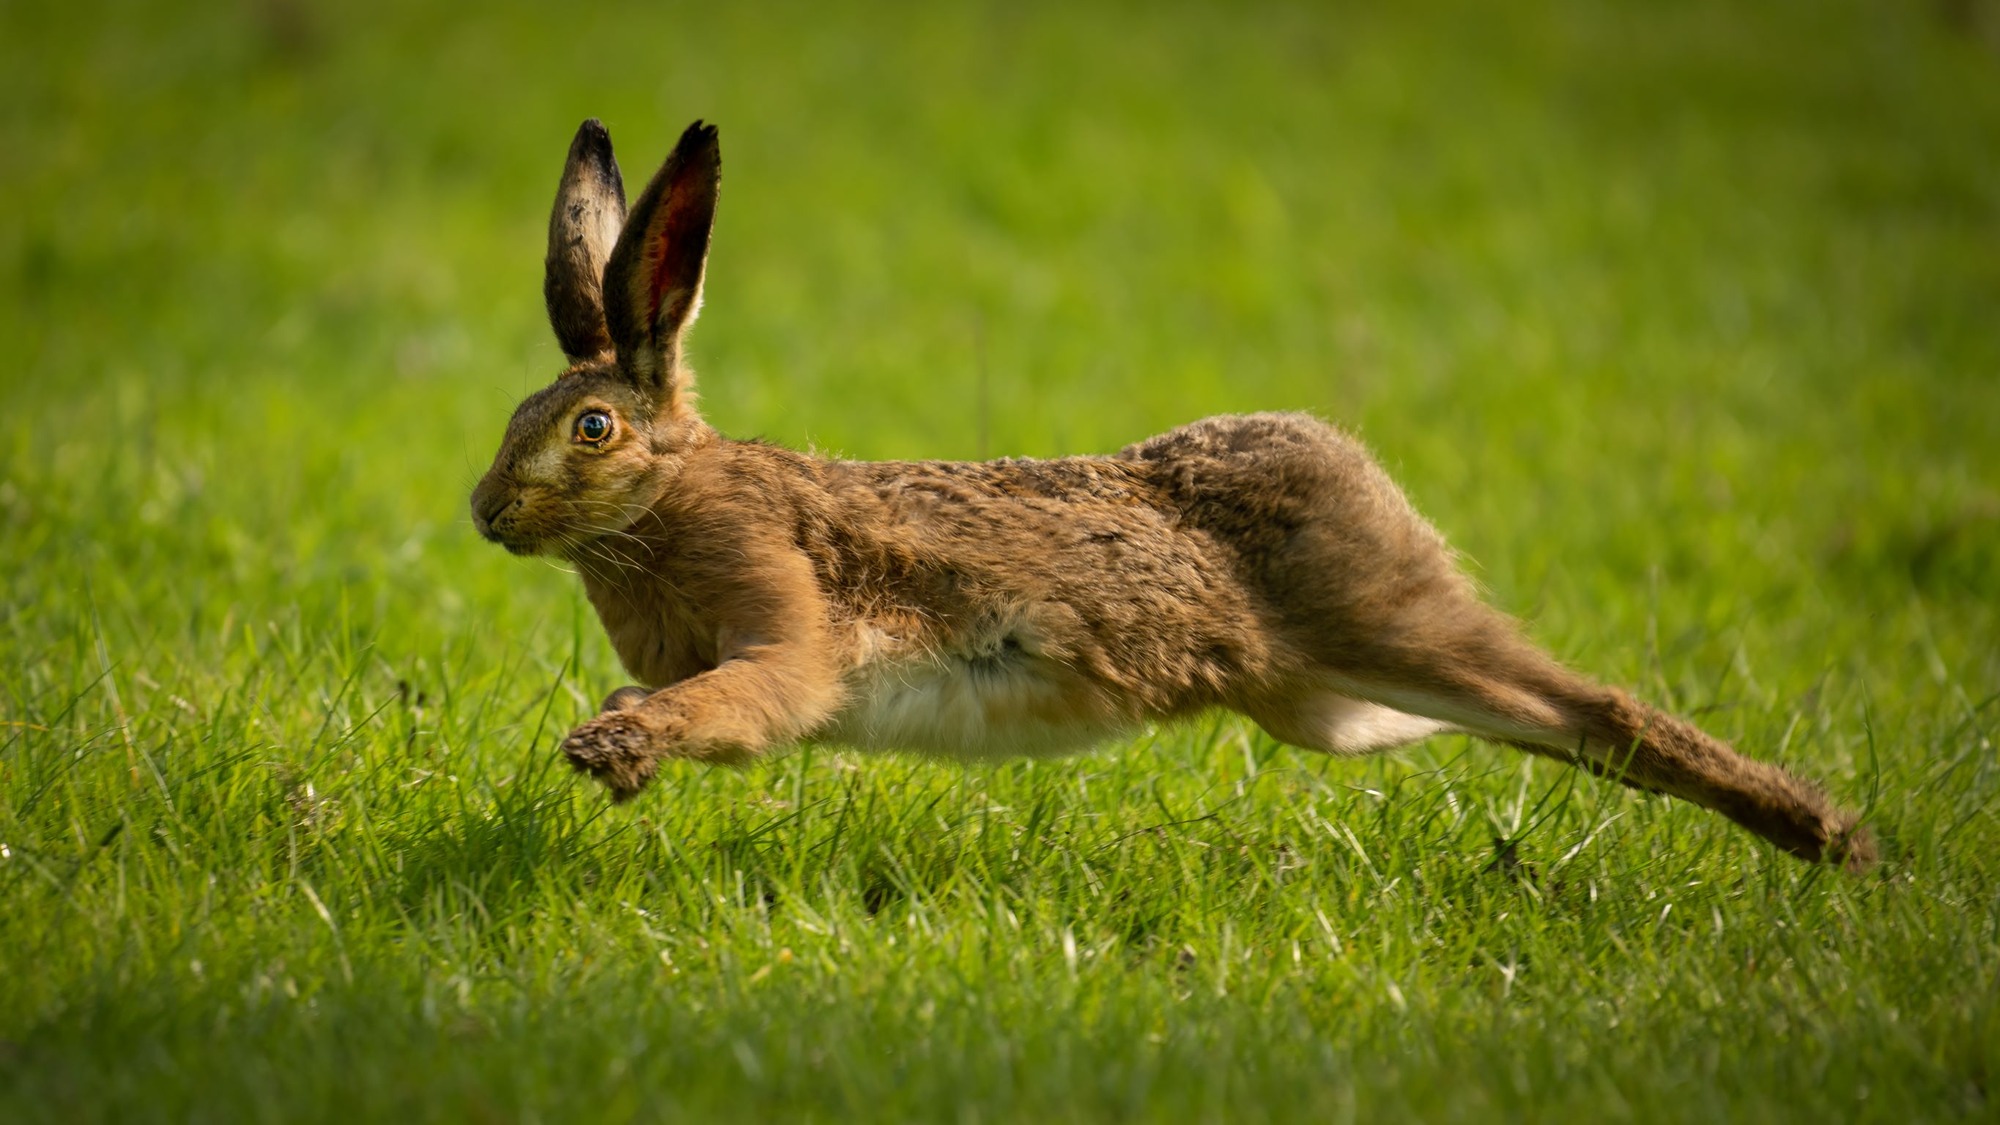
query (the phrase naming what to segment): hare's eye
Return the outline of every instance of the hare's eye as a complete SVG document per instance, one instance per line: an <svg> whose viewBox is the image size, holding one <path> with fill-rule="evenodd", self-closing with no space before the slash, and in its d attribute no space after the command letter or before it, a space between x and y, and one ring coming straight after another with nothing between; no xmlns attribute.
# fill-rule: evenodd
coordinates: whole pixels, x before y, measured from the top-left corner
<svg viewBox="0 0 2000 1125"><path fill-rule="evenodd" d="M575 428L576 440L593 443L602 442L612 433L613 425L610 415L602 411L591 411L579 416Z"/></svg>

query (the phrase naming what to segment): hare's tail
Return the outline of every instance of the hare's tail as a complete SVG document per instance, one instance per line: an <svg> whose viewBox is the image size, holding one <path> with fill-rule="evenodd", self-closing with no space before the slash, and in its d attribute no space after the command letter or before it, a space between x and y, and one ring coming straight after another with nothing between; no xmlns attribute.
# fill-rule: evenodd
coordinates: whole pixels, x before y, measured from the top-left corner
<svg viewBox="0 0 2000 1125"><path fill-rule="evenodd" d="M1544 756L1560 759L1633 787L1670 795L1716 811L1803 860L1836 862L1853 871L1867 870L1877 861L1875 843L1857 817L1834 806L1817 787L1776 766L1745 757L1691 723L1573 673L1523 639L1498 615L1475 615L1478 627L1449 653L1405 654L1406 659L1389 661L1390 677L1350 687L1363 698Z"/></svg>

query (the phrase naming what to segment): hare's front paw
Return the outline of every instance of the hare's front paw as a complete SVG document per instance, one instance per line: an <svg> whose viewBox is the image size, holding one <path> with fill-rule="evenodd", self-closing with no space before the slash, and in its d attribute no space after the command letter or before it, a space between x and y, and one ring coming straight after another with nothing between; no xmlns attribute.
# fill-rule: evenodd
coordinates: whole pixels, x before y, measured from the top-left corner
<svg viewBox="0 0 2000 1125"><path fill-rule="evenodd" d="M656 734L631 711L609 711L574 729L563 742L562 749L574 769L590 774L609 788L615 801L623 802L634 796L652 779L657 767Z"/></svg>

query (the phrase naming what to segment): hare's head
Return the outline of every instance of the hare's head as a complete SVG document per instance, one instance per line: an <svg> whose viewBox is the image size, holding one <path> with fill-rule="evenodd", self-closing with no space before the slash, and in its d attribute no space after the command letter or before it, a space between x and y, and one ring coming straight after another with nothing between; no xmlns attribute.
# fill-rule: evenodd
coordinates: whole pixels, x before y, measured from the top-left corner
<svg viewBox="0 0 2000 1125"><path fill-rule="evenodd" d="M688 451L710 437L694 410L690 376L682 361L682 338L697 312L719 181L719 149L715 128L694 123L627 215L621 178L605 128L595 119L584 122L572 144L550 222L544 294L553 328L570 365L552 384L524 400L513 415L492 466L471 494L472 520L482 535L516 553L564 553L626 527L670 487Z"/></svg>

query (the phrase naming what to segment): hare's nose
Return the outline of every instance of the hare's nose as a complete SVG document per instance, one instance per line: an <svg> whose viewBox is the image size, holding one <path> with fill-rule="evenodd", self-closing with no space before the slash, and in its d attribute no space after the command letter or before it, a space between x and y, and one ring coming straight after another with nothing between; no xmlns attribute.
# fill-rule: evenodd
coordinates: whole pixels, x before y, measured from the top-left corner
<svg viewBox="0 0 2000 1125"><path fill-rule="evenodd" d="M492 523L510 507L519 502L518 497L508 495L502 491L496 490L493 494L474 496L473 511L477 528L485 537L492 538Z"/></svg>

